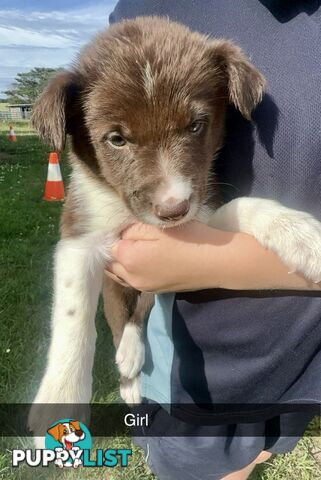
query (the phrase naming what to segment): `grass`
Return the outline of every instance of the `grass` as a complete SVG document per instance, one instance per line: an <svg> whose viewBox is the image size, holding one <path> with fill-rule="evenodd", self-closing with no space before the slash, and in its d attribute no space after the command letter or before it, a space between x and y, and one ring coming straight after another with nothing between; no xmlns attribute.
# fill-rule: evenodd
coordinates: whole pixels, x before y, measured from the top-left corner
<svg viewBox="0 0 321 480"><path fill-rule="evenodd" d="M0 112L2 111L6 111L8 110L8 106L9 104L5 102L0 102Z"/></svg>
<svg viewBox="0 0 321 480"><path fill-rule="evenodd" d="M21 120L19 121L0 121L0 129L1 135L7 135L9 132L9 126L12 125L14 129L15 133L19 133L20 136L28 135L35 136L35 132L32 129L28 120ZM3 152L5 151L4 149Z"/></svg>
<svg viewBox="0 0 321 480"><path fill-rule="evenodd" d="M44 368L44 361L49 339L49 323L52 282L52 255L58 236L58 226L62 203L47 203L42 200L43 188L47 173L48 149L40 142L27 124L14 122L14 127L17 134L17 143L10 143L7 139L7 124L0 124L0 226L0 295L1 299L0 360L1 367L0 386L0 402L30 402L33 398ZM0 456L0 480L54 479L71 480L75 478L109 480L151 480L155 478L146 467L142 451L133 445L133 456L127 469L85 469L74 472L64 470L24 467L11 469L11 449L32 446L29 438L3 438ZM250 479L254 480L321 480L321 471L314 452L321 449L321 439L309 436L302 439L292 454L276 456L265 465L259 466ZM118 399L118 378L114 363L114 351L110 334L106 327L101 305L97 317L98 341L94 369L94 400L98 402L110 402ZM132 445L129 439L119 437L111 439L99 438L94 445L98 448L127 448ZM69 171L63 155L60 164L65 182L68 178Z"/></svg>

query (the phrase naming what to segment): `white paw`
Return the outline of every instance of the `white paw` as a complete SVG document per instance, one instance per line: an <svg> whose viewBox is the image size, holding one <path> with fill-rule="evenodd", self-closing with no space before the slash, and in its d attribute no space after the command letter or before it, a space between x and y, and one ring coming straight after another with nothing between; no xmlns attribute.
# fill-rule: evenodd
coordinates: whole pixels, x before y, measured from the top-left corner
<svg viewBox="0 0 321 480"><path fill-rule="evenodd" d="M129 379L134 378L140 371L144 363L145 357L145 349L143 341L141 337L141 329L136 325L132 323L127 323L124 330L116 355L116 361L121 375Z"/></svg>
<svg viewBox="0 0 321 480"><path fill-rule="evenodd" d="M130 405L135 404L140 404L141 402L140 385L140 378L141 377L137 376L135 378L131 379L123 378L121 379L120 388L120 393L121 397L125 402L126 403Z"/></svg>
<svg viewBox="0 0 321 480"><path fill-rule="evenodd" d="M301 273L308 279L316 283L321 282L321 223L307 213L288 209L284 207L281 211L277 212L270 225L269 231L262 235L256 230L257 233L256 238L267 248L275 252L280 258L289 268L291 272L295 271Z"/></svg>

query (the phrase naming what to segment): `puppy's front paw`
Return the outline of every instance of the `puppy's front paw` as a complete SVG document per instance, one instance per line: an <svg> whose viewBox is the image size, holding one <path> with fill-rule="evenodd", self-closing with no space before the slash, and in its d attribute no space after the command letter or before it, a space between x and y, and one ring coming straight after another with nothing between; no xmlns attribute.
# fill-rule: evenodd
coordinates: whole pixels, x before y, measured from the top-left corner
<svg viewBox="0 0 321 480"><path fill-rule="evenodd" d="M136 325L132 323L127 323L124 330L116 355L116 361L121 375L129 379L133 378L140 372L145 360L145 349L143 341L141 337L141 329Z"/></svg>
<svg viewBox="0 0 321 480"><path fill-rule="evenodd" d="M129 405L137 404L141 404L140 381L140 376L136 376L135 378L131 379L121 377L120 384L120 394L125 403Z"/></svg>
<svg viewBox="0 0 321 480"><path fill-rule="evenodd" d="M63 382L62 380L55 381L55 378L48 374L46 374L42 381L38 392L29 412L28 419L28 428L35 435L34 442L37 448L44 448L44 442L40 438L45 435L49 427L54 423L64 418L74 418L86 424L90 417L90 408L87 397L83 396L85 388L79 393L79 388L75 384L75 390L72 389L72 383L67 381Z"/></svg>
<svg viewBox="0 0 321 480"><path fill-rule="evenodd" d="M284 211L276 215L270 227L270 231L262 238L258 234L257 239L267 248L273 250L290 269L290 271L295 271L303 274L307 279L317 283L321 281L321 223L307 213L288 209L284 209Z"/></svg>

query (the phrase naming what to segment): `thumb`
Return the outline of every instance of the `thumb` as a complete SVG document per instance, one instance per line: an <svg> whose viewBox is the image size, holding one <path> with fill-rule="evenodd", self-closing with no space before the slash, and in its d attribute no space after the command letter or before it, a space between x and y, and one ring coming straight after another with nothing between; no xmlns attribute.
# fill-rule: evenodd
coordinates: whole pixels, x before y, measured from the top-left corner
<svg viewBox="0 0 321 480"><path fill-rule="evenodd" d="M112 259L117 261L121 263L123 263L124 259L132 254L132 248L135 244L135 241L126 239L119 239L113 246L111 250L111 253Z"/></svg>
<svg viewBox="0 0 321 480"><path fill-rule="evenodd" d="M124 229L121 233L121 239L126 240L158 240L160 232L156 226L140 223L136 223Z"/></svg>

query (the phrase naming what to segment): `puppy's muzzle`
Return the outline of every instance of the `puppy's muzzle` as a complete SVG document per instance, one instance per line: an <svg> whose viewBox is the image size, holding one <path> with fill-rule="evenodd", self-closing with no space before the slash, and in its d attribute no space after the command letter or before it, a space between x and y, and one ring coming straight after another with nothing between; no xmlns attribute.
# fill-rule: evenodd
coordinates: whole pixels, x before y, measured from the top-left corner
<svg viewBox="0 0 321 480"><path fill-rule="evenodd" d="M190 201L186 199L182 201L174 198L170 198L164 202L164 203L154 206L154 213L160 220L165 221L176 221L181 219L186 216L189 211L190 207Z"/></svg>

